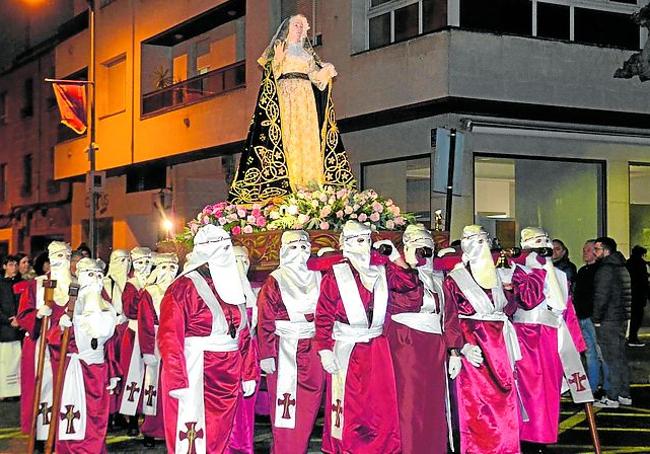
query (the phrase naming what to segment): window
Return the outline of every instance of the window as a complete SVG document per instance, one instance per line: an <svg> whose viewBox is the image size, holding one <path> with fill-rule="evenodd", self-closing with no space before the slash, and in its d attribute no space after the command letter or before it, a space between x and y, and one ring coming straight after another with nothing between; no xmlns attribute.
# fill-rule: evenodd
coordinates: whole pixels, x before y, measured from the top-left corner
<svg viewBox="0 0 650 454"><path fill-rule="evenodd" d="M494 0L490 1L480 0L460 0L460 25L462 28L488 31L496 33L504 33L520 35L532 35L532 2L529 0Z"/></svg>
<svg viewBox="0 0 650 454"><path fill-rule="evenodd" d="M0 94L0 125L2 124L6 124L7 122L7 92L3 92L1 93Z"/></svg>
<svg viewBox="0 0 650 454"><path fill-rule="evenodd" d="M0 164L0 202L4 202L6 199L7 180L6 179L7 175L6 173L7 163L2 163L4 164Z"/></svg>
<svg viewBox="0 0 650 454"><path fill-rule="evenodd" d="M105 77L105 82L107 89L104 94L103 103L102 116L114 114L125 110L126 106L126 57L122 56L103 64L103 68Z"/></svg>
<svg viewBox="0 0 650 454"><path fill-rule="evenodd" d="M648 189L650 186L650 163L642 164L630 164L629 169L630 199L629 215L630 217L630 246L641 245L650 251L650 193Z"/></svg>
<svg viewBox="0 0 650 454"><path fill-rule="evenodd" d="M574 15L575 41L584 43L611 46L634 50L638 50L640 46L639 27L631 21L629 15L620 13L587 9L583 8L575 8Z"/></svg>
<svg viewBox="0 0 650 454"><path fill-rule="evenodd" d="M519 231L528 226L541 226L554 238L562 239L571 251L578 253L581 249L585 239L599 237L603 232L604 225L603 194L604 163L599 161L560 160L554 159L529 159L531 157L497 156L474 154L474 187L475 221L500 240L504 247L519 246Z"/></svg>
<svg viewBox="0 0 650 454"><path fill-rule="evenodd" d="M33 158L32 154L28 154L23 157L23 174L21 191L21 195L24 197L30 196L32 193L32 170Z"/></svg>
<svg viewBox="0 0 650 454"><path fill-rule="evenodd" d="M421 34L430 32L445 25L446 21L446 3L439 0L369 0L368 13L368 48L371 49L412 38Z"/></svg>
<svg viewBox="0 0 650 454"><path fill-rule="evenodd" d="M570 40L570 7L565 5L560 5L537 2L537 36L547 38Z"/></svg>
<svg viewBox="0 0 650 454"><path fill-rule="evenodd" d="M30 117L33 115L34 109L34 99L33 78L25 79L23 93L23 107L21 111L22 118Z"/></svg>
<svg viewBox="0 0 650 454"><path fill-rule="evenodd" d="M163 164L149 164L130 168L126 171L126 192L128 193L151 190L158 189L162 189L166 187L166 166Z"/></svg>
<svg viewBox="0 0 650 454"><path fill-rule="evenodd" d="M361 164L362 184L362 189L374 188L384 194L390 194L395 202L402 210L415 214L419 222L430 225L431 187L431 156L427 154L386 161L369 162Z"/></svg>

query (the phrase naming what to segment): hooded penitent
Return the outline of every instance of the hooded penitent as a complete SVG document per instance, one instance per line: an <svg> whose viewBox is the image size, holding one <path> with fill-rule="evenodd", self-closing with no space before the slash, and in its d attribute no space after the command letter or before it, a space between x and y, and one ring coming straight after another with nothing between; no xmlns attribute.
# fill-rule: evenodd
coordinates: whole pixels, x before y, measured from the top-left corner
<svg viewBox="0 0 650 454"><path fill-rule="evenodd" d="M194 237L194 245L189 261L187 262L181 275L185 275L207 264L215 289L224 302L233 305L245 304L246 300L230 236L222 227L209 224L202 227Z"/></svg>
<svg viewBox="0 0 650 454"><path fill-rule="evenodd" d="M377 267L370 265L372 240L371 239L371 228L368 226L353 220L348 220L344 226L339 240L341 249L343 254L357 271L365 288L372 291L379 274Z"/></svg>
<svg viewBox="0 0 650 454"><path fill-rule="evenodd" d="M489 236L481 226L477 225L464 226L461 242L462 256L463 263L468 264L472 274L477 283L484 289L492 289L498 286L497 272L494 261L491 254Z"/></svg>
<svg viewBox="0 0 650 454"><path fill-rule="evenodd" d="M110 294L111 300L118 314L122 314L122 295L131 267L131 257L129 252L124 249L114 249L110 256L108 272L105 279L105 287Z"/></svg>
<svg viewBox="0 0 650 454"><path fill-rule="evenodd" d="M550 238L544 230L538 227L526 227L521 232L521 247L525 250L532 250L526 258L526 265L532 268L538 268L541 260L542 268L547 271L545 285L547 292L546 304L557 310L565 310L567 306L567 302L557 277L554 265L550 257L541 257L535 250L543 249L551 251L553 246Z"/></svg>
<svg viewBox="0 0 650 454"><path fill-rule="evenodd" d="M150 248L146 247L135 247L130 252L132 263L134 277L138 284L138 288L143 288L147 281L153 265L152 253Z"/></svg>
<svg viewBox="0 0 650 454"><path fill-rule="evenodd" d="M68 303L68 290L72 279L72 275L70 269L71 247L68 243L57 241L52 241L48 246L48 257L50 261L50 279L55 280L57 285L54 291L54 299L57 304L62 306Z"/></svg>

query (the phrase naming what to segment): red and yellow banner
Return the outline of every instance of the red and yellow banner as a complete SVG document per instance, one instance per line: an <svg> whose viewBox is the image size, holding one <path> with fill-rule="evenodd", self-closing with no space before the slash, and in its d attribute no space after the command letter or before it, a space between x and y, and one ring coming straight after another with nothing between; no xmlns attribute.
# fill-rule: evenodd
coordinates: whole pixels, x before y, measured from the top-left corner
<svg viewBox="0 0 650 454"><path fill-rule="evenodd" d="M53 83L53 88L61 116L61 123L69 127L78 134L84 134L87 129L86 91L86 86L81 84Z"/></svg>

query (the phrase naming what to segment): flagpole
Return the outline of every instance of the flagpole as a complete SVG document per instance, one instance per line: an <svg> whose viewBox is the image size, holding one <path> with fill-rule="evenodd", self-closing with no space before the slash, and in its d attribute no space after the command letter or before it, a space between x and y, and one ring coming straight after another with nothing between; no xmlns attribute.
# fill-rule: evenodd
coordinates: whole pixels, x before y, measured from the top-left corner
<svg viewBox="0 0 650 454"><path fill-rule="evenodd" d="M90 92L87 100L88 104L89 122L89 139L88 154L89 166L88 179L89 201L88 244L92 257L96 258L96 207L95 174L96 167L95 156L95 81L96 77L95 70L95 11L94 0L88 0L89 24L90 46L89 52L90 56L88 79L88 88Z"/></svg>

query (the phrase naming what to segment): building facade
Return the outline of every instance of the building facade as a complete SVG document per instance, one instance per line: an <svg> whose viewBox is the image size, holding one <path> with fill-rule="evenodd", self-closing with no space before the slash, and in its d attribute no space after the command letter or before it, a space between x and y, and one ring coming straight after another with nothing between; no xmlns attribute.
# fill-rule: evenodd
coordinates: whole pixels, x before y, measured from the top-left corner
<svg viewBox="0 0 650 454"><path fill-rule="evenodd" d="M339 74L334 85L334 101L344 142L362 187L376 187L427 223L433 210L445 207L444 194L439 193L445 144L436 139L440 128L455 129L459 134L452 212L452 239L466 224L480 222L506 245L517 243L520 228L539 224L577 253L585 239L605 234L616 238L624 252L633 244L650 244L650 180L650 106L647 89L638 79L614 79L614 71L647 40L646 33L628 18L646 2L594 0L270 0L188 0L184 2L120 0L97 1L96 49L97 87L97 167L107 173L97 209L100 255L106 256L108 249L153 243L169 234L160 222L170 218L177 231L207 203L223 200L248 128L262 74L256 61L284 16L302 12L313 26L309 33L322 60L334 63ZM74 244L85 239L88 214L85 183L87 138L79 136L55 145L55 179L73 182L70 237ZM82 73L88 64L88 30L84 30L55 45L55 75L60 78ZM81 15L85 1L74 5Z"/></svg>

